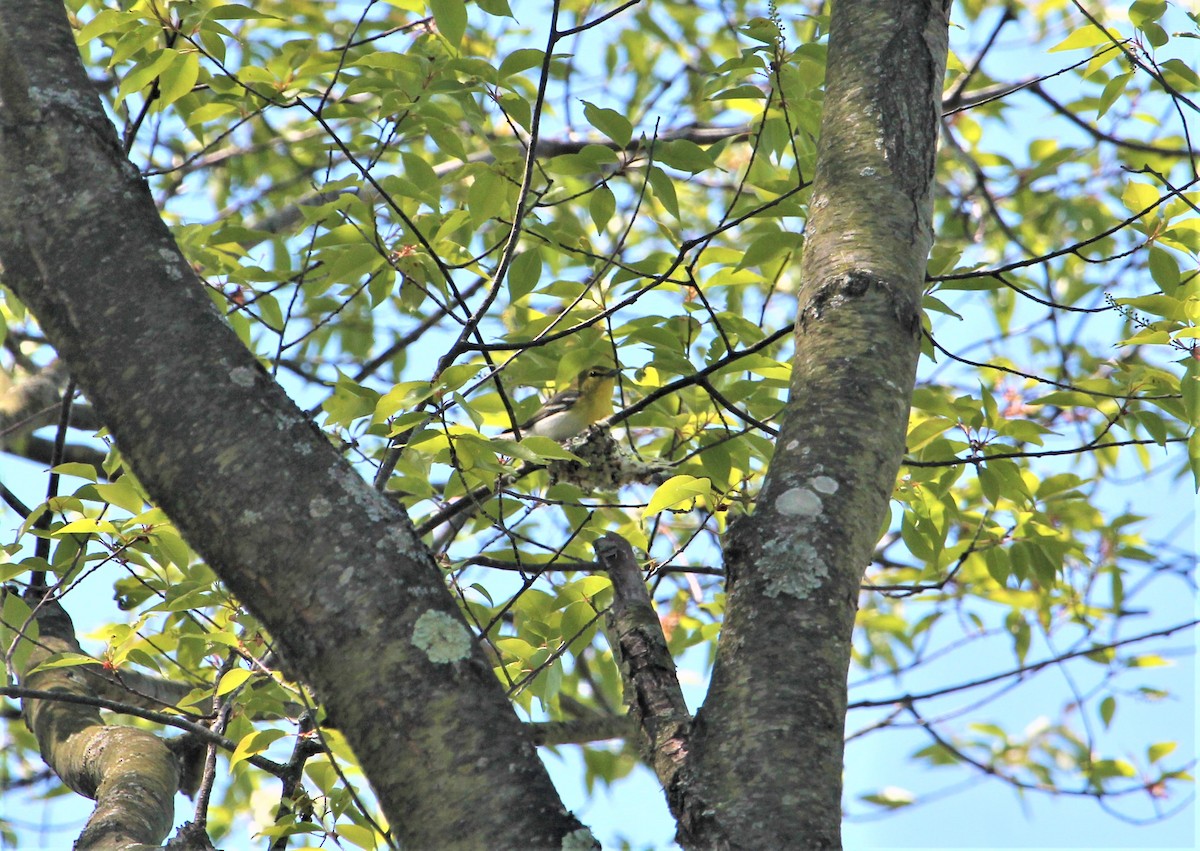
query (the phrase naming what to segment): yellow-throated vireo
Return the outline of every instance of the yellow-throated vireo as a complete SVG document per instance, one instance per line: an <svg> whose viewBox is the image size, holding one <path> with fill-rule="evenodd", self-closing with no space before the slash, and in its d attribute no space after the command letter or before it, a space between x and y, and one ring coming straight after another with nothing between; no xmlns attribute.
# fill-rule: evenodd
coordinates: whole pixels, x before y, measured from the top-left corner
<svg viewBox="0 0 1200 851"><path fill-rule="evenodd" d="M593 424L613 414L612 394L618 370L611 368L598 366L589 368L580 373L571 386L549 398L529 420L519 426L521 436L536 435L562 441L580 434Z"/></svg>

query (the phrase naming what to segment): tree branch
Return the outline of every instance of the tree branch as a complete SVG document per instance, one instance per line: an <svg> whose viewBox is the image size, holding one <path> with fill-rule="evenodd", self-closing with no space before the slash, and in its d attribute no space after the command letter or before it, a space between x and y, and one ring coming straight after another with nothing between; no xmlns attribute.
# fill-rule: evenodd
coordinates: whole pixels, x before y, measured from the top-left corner
<svg viewBox="0 0 1200 851"><path fill-rule="evenodd" d="M69 788L98 802L75 846L79 849L124 847L134 843L159 844L167 835L173 822L173 799L180 782L175 757L160 739L148 731L130 727L106 725L95 707L53 699L23 699L23 714L38 743L43 759ZM89 695L90 690L74 668L36 669L57 653L80 653L70 618L55 600L40 602L36 618L29 623L26 634L36 623L38 634L36 642L24 637L15 657L24 659L17 666L18 682L24 687L54 694Z"/></svg>
<svg viewBox="0 0 1200 851"><path fill-rule="evenodd" d="M618 658L625 687L625 700L635 723L642 733L641 750L663 785L674 812L677 802L678 775L686 766L691 718L676 676L674 662L631 546L624 538L609 532L595 542L596 557L607 571L613 587L614 599L607 616L611 644Z"/></svg>

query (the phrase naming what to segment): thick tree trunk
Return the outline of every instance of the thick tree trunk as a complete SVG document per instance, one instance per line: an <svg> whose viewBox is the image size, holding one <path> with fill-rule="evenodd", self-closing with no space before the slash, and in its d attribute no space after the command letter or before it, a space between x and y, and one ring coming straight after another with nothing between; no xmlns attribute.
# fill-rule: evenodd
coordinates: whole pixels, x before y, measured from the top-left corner
<svg viewBox="0 0 1200 851"><path fill-rule="evenodd" d="M680 842L694 848L840 848L842 750L850 643L860 582L878 536L901 458L919 348L921 294L931 237L932 182L947 45L948 2L944 0L834 0L825 107L804 255L790 399L769 473L754 514L731 529L726 552L728 603L711 690L692 730L687 809L680 821Z"/></svg>
<svg viewBox="0 0 1200 851"><path fill-rule="evenodd" d="M83 70L61 1L0 3L0 252L5 281L35 314L148 491L225 582L271 631L292 674L314 686L358 756L395 831L413 848L557 848L581 826L564 808L485 658L473 640L435 564L405 515L359 477L265 372L220 317L163 224L143 181L125 156Z"/></svg>

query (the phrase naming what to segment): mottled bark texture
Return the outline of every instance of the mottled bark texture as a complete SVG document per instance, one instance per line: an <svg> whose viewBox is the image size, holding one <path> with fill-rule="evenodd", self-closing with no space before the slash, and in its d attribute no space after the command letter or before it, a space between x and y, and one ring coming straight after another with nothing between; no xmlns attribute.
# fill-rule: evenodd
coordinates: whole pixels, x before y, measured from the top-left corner
<svg viewBox="0 0 1200 851"><path fill-rule="evenodd" d="M163 742L151 732L127 726L107 726L96 707L47 699L26 699L22 701L26 722L37 739L41 756L69 789L97 801L96 807L75 844L76 851L108 851L138 845L156 846L165 838L173 823L173 803L179 780L176 759ZM25 625L27 637L16 651L18 683L26 688L87 697L92 687L80 669L71 667L34 670L57 653L81 653L70 619L57 603L48 601L37 608L37 617Z"/></svg>
<svg viewBox="0 0 1200 851"><path fill-rule="evenodd" d="M0 258L4 280L31 309L148 491L231 589L272 632L291 675L313 685L352 745L394 830L411 848L557 848L581 826L566 812L489 665L470 635L437 567L402 512L361 479L258 364L216 310L158 215L145 183L124 155L83 68L59 0L23 3L0 3Z"/></svg>
<svg viewBox="0 0 1200 851"><path fill-rule="evenodd" d="M651 766L662 783L674 814L679 810L678 799L673 790L687 759L687 739L692 720L676 675L676 668L643 575L629 543L612 532L595 541L595 548L599 563L606 571L612 583L614 598L607 613L608 638L621 669L625 702L634 723L643 758Z"/></svg>
<svg viewBox="0 0 1200 851"><path fill-rule="evenodd" d="M770 470L753 515L730 530L725 554L729 597L711 689L693 727L680 842L690 848L840 848L841 784L847 673L859 585L883 521L901 458L919 348L920 300L931 237L932 181L948 32L946 0L836 0L832 5L825 106L804 253L790 397Z"/></svg>

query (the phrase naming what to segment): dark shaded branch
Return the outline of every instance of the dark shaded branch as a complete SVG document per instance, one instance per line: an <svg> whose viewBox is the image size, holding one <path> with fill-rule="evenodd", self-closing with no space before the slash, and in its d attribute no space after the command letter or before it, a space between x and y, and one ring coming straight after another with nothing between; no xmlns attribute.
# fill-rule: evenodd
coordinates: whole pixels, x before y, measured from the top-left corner
<svg viewBox="0 0 1200 851"><path fill-rule="evenodd" d="M673 810L676 806L676 788L680 772L686 765L691 719L676 674L674 662L631 546L624 538L609 532L595 542L596 557L607 570L614 592L614 599L607 616L611 644L619 661L629 712L641 733L641 750L666 790Z"/></svg>
<svg viewBox="0 0 1200 851"><path fill-rule="evenodd" d="M551 746L569 744L582 744L613 739L624 739L631 738L638 732L632 715L608 715L594 714L588 717L559 721L529 723L527 727L534 745L543 746Z"/></svg>
<svg viewBox="0 0 1200 851"><path fill-rule="evenodd" d="M1035 82L1027 89L1049 106L1053 111L1079 128L1096 140L1111 144L1116 147L1163 156L1188 157L1196 153L1182 148L1169 148L1133 140L1125 139L1103 132L1060 103L1046 91L1040 84Z"/></svg>

